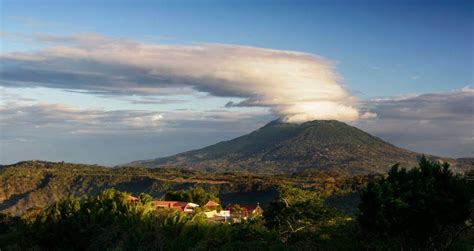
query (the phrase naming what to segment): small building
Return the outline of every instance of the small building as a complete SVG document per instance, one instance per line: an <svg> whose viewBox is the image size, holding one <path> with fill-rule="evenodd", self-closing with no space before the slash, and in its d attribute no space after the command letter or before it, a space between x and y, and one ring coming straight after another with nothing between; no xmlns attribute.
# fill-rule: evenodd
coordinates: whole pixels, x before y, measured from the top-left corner
<svg viewBox="0 0 474 251"><path fill-rule="evenodd" d="M206 218L211 219L218 221L227 221L230 217L230 211L226 210L221 210L218 212L215 210L210 211L204 212Z"/></svg>
<svg viewBox="0 0 474 251"><path fill-rule="evenodd" d="M214 210L210 211L204 212L204 214L208 219L211 218L217 217L218 214L216 210Z"/></svg>
<svg viewBox="0 0 474 251"><path fill-rule="evenodd" d="M251 216L262 216L264 210L260 207L259 203L258 203L254 205L250 204L229 204L225 209L229 211L232 218L239 219L246 219Z"/></svg>
<svg viewBox="0 0 474 251"><path fill-rule="evenodd" d="M222 210L218 212L218 216L223 218L226 219L230 218L231 216L230 211L228 210Z"/></svg>
<svg viewBox="0 0 474 251"><path fill-rule="evenodd" d="M220 204L214 201L210 200L203 206L210 209L212 208L216 208L220 206Z"/></svg>
<svg viewBox="0 0 474 251"><path fill-rule="evenodd" d="M154 200L153 203L157 209L161 208L164 209L173 210L177 210L189 213L194 212L194 208L199 207L199 205L194 203L189 202L173 201L166 201Z"/></svg>
<svg viewBox="0 0 474 251"><path fill-rule="evenodd" d="M263 210L260 206L258 202L257 204L253 205L247 204L240 204L241 208L245 208L249 215L262 216L263 214Z"/></svg>

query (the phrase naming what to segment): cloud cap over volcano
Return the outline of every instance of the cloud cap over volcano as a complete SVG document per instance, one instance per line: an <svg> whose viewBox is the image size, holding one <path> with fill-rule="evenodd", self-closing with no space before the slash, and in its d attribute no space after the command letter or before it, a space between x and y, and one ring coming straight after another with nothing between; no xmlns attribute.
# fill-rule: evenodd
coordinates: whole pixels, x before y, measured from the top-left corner
<svg viewBox="0 0 474 251"><path fill-rule="evenodd" d="M285 121L297 123L317 119L333 119L345 121L356 120L359 116L354 99L340 83L340 77L335 71L333 62L316 55L298 52L219 44L167 45L149 44L100 36L96 34L80 34L71 36L37 35L28 39L53 45L49 48L27 53L8 53L1 56L2 66L0 70L1 86L40 86L52 88L84 90L106 94L141 95L164 95L192 90L206 92L215 96L244 98L243 102L232 106L257 106L268 107ZM22 39L26 38L17 34L4 34Z"/></svg>

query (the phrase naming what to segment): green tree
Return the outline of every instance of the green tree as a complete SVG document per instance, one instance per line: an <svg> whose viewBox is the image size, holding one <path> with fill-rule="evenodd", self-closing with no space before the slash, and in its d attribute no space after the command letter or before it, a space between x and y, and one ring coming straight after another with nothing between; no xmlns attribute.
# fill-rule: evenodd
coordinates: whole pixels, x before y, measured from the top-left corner
<svg viewBox="0 0 474 251"><path fill-rule="evenodd" d="M393 166L387 177L377 182L370 182L361 195L360 213L357 219L365 236L376 237L387 243L391 241L397 245L403 247L433 248L440 249L448 248L459 235L463 231L472 226L472 222L468 221L472 208L471 204L472 194L465 179L455 175L449 170L449 164L430 161L423 156L418 167L408 170L401 168L397 165Z"/></svg>
<svg viewBox="0 0 474 251"><path fill-rule="evenodd" d="M268 209L264 211L264 217L269 227L278 231L283 241L287 241L291 237L299 238L308 234L314 233L320 236L324 234L322 230L329 225L335 225L337 221L344 221L345 217L339 211L326 206L323 199L318 193L289 186L282 186L278 188L279 196L269 205Z"/></svg>
<svg viewBox="0 0 474 251"><path fill-rule="evenodd" d="M128 201L128 194L114 189L108 189L93 197L88 197L82 200L75 198L67 198L54 203L35 214L30 219L26 219L17 229L17 245L36 245L45 249L70 249L74 247L79 250L90 249L98 250L107 249L129 249L140 243L152 242L157 232L157 224L149 220L154 210L150 204L132 202Z"/></svg>
<svg viewBox="0 0 474 251"><path fill-rule="evenodd" d="M165 200L176 201L181 201L190 202L198 204L202 206L210 200L212 200L218 203L221 201L219 199L215 194L207 192L203 188L199 187L188 190L175 191L171 191L165 194L164 198Z"/></svg>
<svg viewBox="0 0 474 251"><path fill-rule="evenodd" d="M140 196L139 194L138 198L142 204L146 205L152 203L153 199L154 198L150 195L145 193L140 193Z"/></svg>

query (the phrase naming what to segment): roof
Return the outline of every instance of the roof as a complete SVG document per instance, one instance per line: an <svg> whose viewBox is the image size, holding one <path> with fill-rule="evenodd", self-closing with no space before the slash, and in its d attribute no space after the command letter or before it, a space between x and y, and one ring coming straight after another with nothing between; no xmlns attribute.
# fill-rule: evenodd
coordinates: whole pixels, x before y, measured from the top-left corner
<svg viewBox="0 0 474 251"><path fill-rule="evenodd" d="M139 200L138 198L131 195L128 195L127 199L128 201L135 202Z"/></svg>
<svg viewBox="0 0 474 251"><path fill-rule="evenodd" d="M242 208L245 208L247 211L252 212L259 207L259 204L240 204L241 209Z"/></svg>
<svg viewBox="0 0 474 251"><path fill-rule="evenodd" d="M160 207L164 208L175 209L183 210L187 208L191 208L198 207L199 205L194 203L177 201L168 201L154 200L153 203L156 207Z"/></svg>
<svg viewBox="0 0 474 251"><path fill-rule="evenodd" d="M180 206L176 204L179 202L177 201L165 201L155 200L154 199L153 204L158 207L171 208L175 208Z"/></svg>
<svg viewBox="0 0 474 251"><path fill-rule="evenodd" d="M212 207L216 207L220 205L220 204L214 201L210 200L203 206Z"/></svg>
<svg viewBox="0 0 474 251"><path fill-rule="evenodd" d="M200 205L190 202L188 204L187 202L187 207L192 207L192 208L196 207L200 207L198 206Z"/></svg>

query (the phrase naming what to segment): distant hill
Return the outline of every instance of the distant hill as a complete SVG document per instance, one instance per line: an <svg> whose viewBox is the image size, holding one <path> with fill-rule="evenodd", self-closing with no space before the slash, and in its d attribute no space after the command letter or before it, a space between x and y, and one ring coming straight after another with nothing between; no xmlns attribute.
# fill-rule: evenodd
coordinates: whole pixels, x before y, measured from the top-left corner
<svg viewBox="0 0 474 251"><path fill-rule="evenodd" d="M282 173L299 172L307 169L328 170L337 170L354 174L373 173L379 173L387 171L394 163L399 163L403 166L410 167L415 166L421 154L397 147L359 129L338 121L330 120L313 121L300 124L284 123L276 120L249 134L200 149L182 153L169 157L133 162L126 165L152 167L176 167L212 171L247 171L261 173L271 172L276 173ZM450 162L456 169L456 160L444 158L442 160ZM428 156L434 159L442 159L434 156Z"/></svg>
<svg viewBox="0 0 474 251"><path fill-rule="evenodd" d="M60 162L59 163L42 161L24 161L12 165L0 166L0 212L15 214L21 214L31 207L44 206L54 201L70 196L77 196L96 195L99 191L112 187L137 195L144 192L158 198L168 191L172 191L199 186L218 194L223 204L232 203L240 203L249 204L260 202L263 207L276 196L275 186L286 184L319 191L326 195L351 193L364 186L368 178L367 176L348 177L338 173L312 171L293 175L261 175L238 173L207 173L194 170L188 170L168 168L151 169L134 167L110 168L93 165L76 164Z"/></svg>

